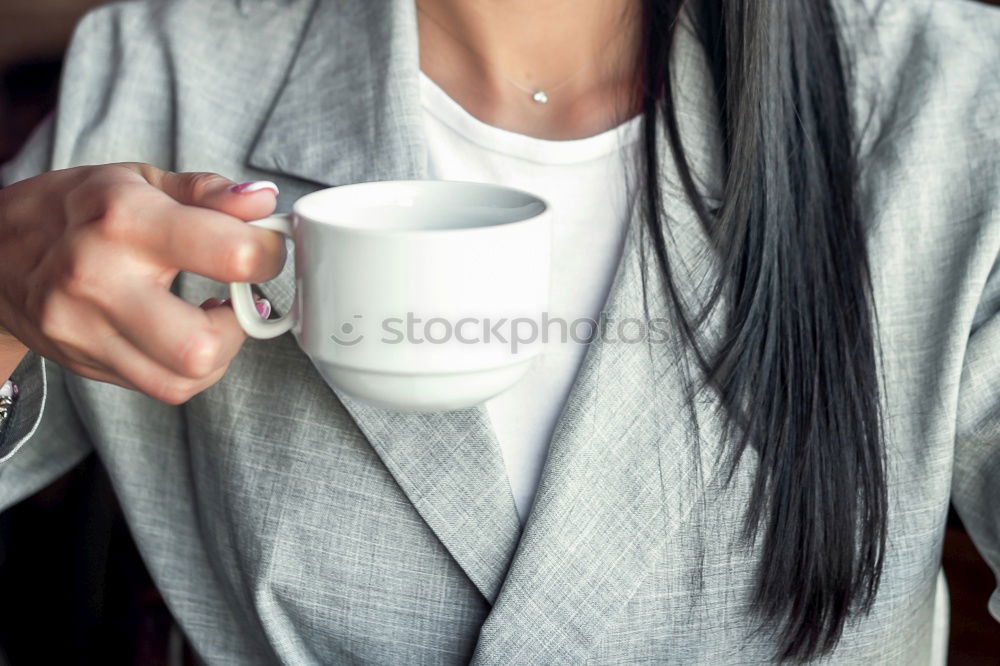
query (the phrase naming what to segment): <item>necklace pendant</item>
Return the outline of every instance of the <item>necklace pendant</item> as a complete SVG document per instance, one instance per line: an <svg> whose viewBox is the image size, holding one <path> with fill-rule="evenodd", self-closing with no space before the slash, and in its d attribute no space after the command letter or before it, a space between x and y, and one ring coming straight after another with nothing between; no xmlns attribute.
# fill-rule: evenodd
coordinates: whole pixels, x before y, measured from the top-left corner
<svg viewBox="0 0 1000 666"><path fill-rule="evenodd" d="M533 101L539 104L546 104L549 100L548 96L544 90L539 90L532 95Z"/></svg>

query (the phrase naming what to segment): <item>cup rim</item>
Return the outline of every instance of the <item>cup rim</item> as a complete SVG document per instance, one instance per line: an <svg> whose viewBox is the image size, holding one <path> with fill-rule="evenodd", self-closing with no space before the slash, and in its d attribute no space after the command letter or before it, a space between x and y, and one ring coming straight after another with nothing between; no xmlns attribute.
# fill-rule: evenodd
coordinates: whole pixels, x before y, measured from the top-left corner
<svg viewBox="0 0 1000 666"><path fill-rule="evenodd" d="M551 209L549 202L541 196L518 188L474 181L468 181L436 179L401 179L403 180L366 181L324 188L309 193L296 200L293 206L293 213L296 221L300 219L344 232L368 235L416 236L498 232L502 230L516 228L537 223L546 217ZM506 192L524 196L534 200L540 204L541 208L538 212L523 219L469 227L406 229L371 228L352 225L337 221L319 219L314 216L304 213L302 209L311 198L334 191L342 191L390 185L394 186L447 187L470 185L486 189Z"/></svg>

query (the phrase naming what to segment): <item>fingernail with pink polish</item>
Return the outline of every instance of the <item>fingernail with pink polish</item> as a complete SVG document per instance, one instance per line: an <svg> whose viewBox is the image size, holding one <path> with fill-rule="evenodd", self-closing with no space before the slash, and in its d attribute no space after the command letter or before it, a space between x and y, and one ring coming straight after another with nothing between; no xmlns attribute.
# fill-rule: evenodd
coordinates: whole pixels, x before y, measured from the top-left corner
<svg viewBox="0 0 1000 666"><path fill-rule="evenodd" d="M270 302L266 299L260 298L262 299L257 300L255 304L257 310L262 319L269 319L272 309Z"/></svg>
<svg viewBox="0 0 1000 666"><path fill-rule="evenodd" d="M247 194L265 190L271 190L276 197L279 193L279 189L277 185L270 181L250 181L231 187L230 192L237 194Z"/></svg>

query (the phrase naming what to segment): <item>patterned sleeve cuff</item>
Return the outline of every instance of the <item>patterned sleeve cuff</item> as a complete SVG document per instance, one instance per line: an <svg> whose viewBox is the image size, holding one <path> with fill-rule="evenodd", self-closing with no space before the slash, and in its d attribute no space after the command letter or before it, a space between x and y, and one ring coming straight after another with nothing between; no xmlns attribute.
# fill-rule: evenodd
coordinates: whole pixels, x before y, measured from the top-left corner
<svg viewBox="0 0 1000 666"><path fill-rule="evenodd" d="M10 422L13 409L18 396L18 385L9 380L0 385L0 439L4 435L7 425Z"/></svg>
<svg viewBox="0 0 1000 666"><path fill-rule="evenodd" d="M11 376L11 382L17 386L17 396L13 398L13 390L10 390L11 397L7 415L0 427L0 465L10 459L31 438L38 426L42 417L47 389L46 371L43 358L33 353L29 353Z"/></svg>

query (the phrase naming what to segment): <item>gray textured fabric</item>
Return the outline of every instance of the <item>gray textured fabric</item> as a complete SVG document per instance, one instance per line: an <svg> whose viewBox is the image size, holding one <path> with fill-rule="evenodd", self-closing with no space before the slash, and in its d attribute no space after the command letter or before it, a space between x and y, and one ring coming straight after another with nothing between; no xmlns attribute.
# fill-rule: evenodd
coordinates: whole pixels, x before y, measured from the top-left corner
<svg viewBox="0 0 1000 666"><path fill-rule="evenodd" d="M36 432L0 470L0 506L8 506L95 448L107 468L151 575L198 652L210 664L427 663L745 664L766 662L774 650L766 632L755 633L748 601L757 554L739 546L737 535L756 461L751 454L725 489L713 464L721 443L714 403L696 404L700 427L696 434L679 392L686 356L680 344L650 347L597 340L591 347L553 440L534 510L521 534L498 447L481 408L434 415L402 415L366 406L328 389L289 335L275 341L249 341L222 382L179 409L67 374L48 361L47 402ZM876 5L842 1L860 86L855 105L865 121L863 190L885 361L891 511L888 551L882 587L872 613L851 623L829 664L926 664L935 586L948 501L952 495L983 556L1000 568L1000 180L996 156L1000 153L1000 12L961 1L894 0ZM420 177L426 171L418 94L416 20L409 1L313 0L177 0L110 5L91 14L76 32L58 113L5 175L7 183L51 167L130 160L178 170L213 170L238 180L271 178L282 187L280 208L317 187L373 179ZM683 34L676 51L685 142L707 191L717 191L719 159L706 73L692 37ZM677 260L691 285L710 267L700 229L665 159L664 188ZM641 227L633 225L606 309L612 317L643 317ZM223 286L186 274L179 291L192 302L225 293ZM4 451L10 452L37 421L37 406L26 402ZM290 300L294 281L289 267L263 290L282 308ZM22 386L41 386L40 361L30 358L18 372ZM665 313L655 296L648 305L653 315Z"/></svg>

